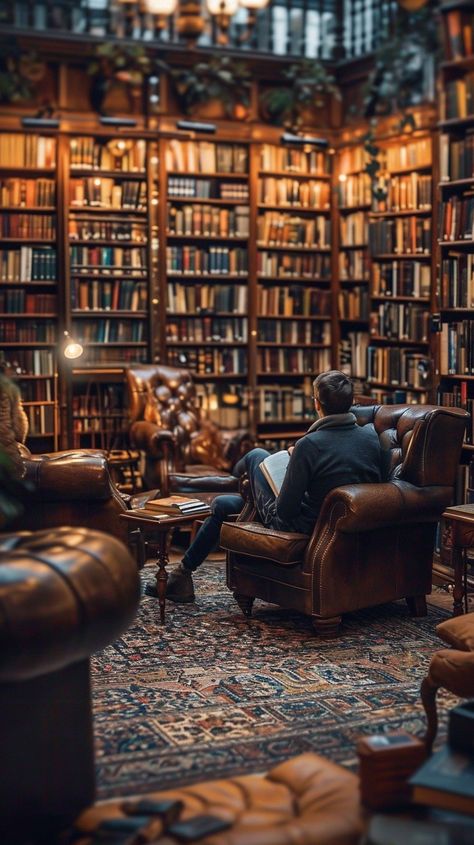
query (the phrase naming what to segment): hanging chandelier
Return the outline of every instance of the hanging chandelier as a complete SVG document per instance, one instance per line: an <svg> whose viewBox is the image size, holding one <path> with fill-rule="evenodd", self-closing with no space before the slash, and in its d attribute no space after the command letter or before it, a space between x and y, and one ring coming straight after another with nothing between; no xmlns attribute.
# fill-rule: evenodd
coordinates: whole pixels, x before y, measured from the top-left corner
<svg viewBox="0 0 474 845"><path fill-rule="evenodd" d="M195 43L204 31L206 27L206 19L202 14L201 4L200 0L118 0L123 6L139 6L140 10L155 17L157 29L164 29L167 24L167 20L177 12L175 27L179 36L191 43ZM270 0L206 0L207 11L216 24L219 33L218 40L220 44L228 44L228 33L231 21L240 8L247 9L247 34L240 40L247 40L256 21L257 11L266 7Z"/></svg>

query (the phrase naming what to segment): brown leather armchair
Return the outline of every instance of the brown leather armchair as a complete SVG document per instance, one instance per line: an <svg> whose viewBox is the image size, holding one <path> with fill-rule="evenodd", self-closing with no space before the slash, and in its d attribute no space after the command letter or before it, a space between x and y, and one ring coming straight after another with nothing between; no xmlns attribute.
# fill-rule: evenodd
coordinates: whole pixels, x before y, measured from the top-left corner
<svg viewBox="0 0 474 845"><path fill-rule="evenodd" d="M93 802L95 790L93 737L89 656L118 638L133 619L139 602L140 588L136 566L124 544L100 532L79 528L64 527L32 534L0 535L0 842L7 843L57 842L54 833L74 821L76 814Z"/></svg>
<svg viewBox="0 0 474 845"><path fill-rule="evenodd" d="M387 483L349 485L333 489L326 497L312 535L291 534L266 528L255 520L255 510L249 501L235 523L223 525L220 544L227 550L227 583L245 614L250 615L254 597L311 615L315 631L326 636L336 635L343 613L406 597L411 612L418 616L426 613L426 594L431 592L432 562L436 525L445 507L451 503L467 414L459 409L409 405L353 407L359 425L373 423L384 448L390 450L391 470Z"/></svg>
<svg viewBox="0 0 474 845"><path fill-rule="evenodd" d="M30 483L30 491L25 493L23 500L24 508L23 514L8 524L8 530L36 530L64 525L81 526L102 530L127 543L127 523L119 516L128 508L128 497L121 495L111 479L105 452L88 450L68 451L37 455L32 454L23 446L24 480Z"/></svg>
<svg viewBox="0 0 474 845"><path fill-rule="evenodd" d="M225 432L205 418L196 401L195 389L190 372L184 369L160 365L141 365L127 369L127 377L131 423L130 436L132 444L144 452L146 460L144 481L147 488L159 487L162 495L179 492L188 493L224 493L238 490L238 479L231 475L230 471L239 458L255 445L246 431Z"/></svg>
<svg viewBox="0 0 474 845"><path fill-rule="evenodd" d="M442 649L434 654L431 660L428 673L421 686L421 698L427 716L428 724L425 742L430 752L437 733L438 723L436 701L438 689L443 688L457 696L465 698L474 696L474 612L443 621L436 629L441 639L450 647Z"/></svg>

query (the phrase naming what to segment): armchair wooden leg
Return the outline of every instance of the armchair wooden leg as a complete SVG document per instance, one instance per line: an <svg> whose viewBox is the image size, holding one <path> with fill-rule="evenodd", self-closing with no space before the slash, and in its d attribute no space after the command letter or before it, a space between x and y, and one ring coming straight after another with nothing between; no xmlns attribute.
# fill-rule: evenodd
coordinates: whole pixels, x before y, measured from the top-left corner
<svg viewBox="0 0 474 845"><path fill-rule="evenodd" d="M436 698L438 688L431 683L427 676L422 682L420 691L421 699L427 718L427 730L424 739L428 754L431 753L433 743L436 737L438 725Z"/></svg>
<svg viewBox="0 0 474 845"><path fill-rule="evenodd" d="M252 609L255 598L244 595L234 591L233 595L238 605L246 617L249 618L251 617Z"/></svg>
<svg viewBox="0 0 474 845"><path fill-rule="evenodd" d="M426 596L422 595L418 596L407 597L406 600L409 610L410 614L415 617L421 617L427 615L427 611Z"/></svg>
<svg viewBox="0 0 474 845"><path fill-rule="evenodd" d="M329 639L337 637L339 634L339 630L342 619L342 617L338 616L327 618L313 617L312 618L312 625L315 632L318 636L325 639Z"/></svg>

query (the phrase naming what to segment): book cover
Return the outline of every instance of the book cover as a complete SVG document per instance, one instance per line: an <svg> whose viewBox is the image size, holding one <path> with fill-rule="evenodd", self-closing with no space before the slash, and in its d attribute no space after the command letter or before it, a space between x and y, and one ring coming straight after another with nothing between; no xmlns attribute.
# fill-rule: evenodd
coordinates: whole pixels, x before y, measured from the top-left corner
<svg viewBox="0 0 474 845"><path fill-rule="evenodd" d="M462 754L445 745L441 750L431 756L412 777L409 782L413 789L413 799L415 803L425 804L443 809L463 812L474 816L474 756Z"/></svg>
<svg viewBox="0 0 474 845"><path fill-rule="evenodd" d="M283 450L268 456L259 466L264 476L275 495L278 496L283 483L290 458L290 456L287 450Z"/></svg>

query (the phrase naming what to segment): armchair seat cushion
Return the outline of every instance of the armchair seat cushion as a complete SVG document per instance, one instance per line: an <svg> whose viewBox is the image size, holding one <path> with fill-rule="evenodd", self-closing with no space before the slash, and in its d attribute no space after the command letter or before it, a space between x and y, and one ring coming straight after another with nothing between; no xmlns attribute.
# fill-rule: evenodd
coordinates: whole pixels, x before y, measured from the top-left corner
<svg viewBox="0 0 474 845"><path fill-rule="evenodd" d="M241 522L233 523L225 522L222 527L220 542L223 548L234 553L248 555L252 557L268 559L282 565L294 565L302 563L310 537L304 534L280 531L272 528L268 528L259 523L254 522L248 523Z"/></svg>
<svg viewBox="0 0 474 845"><path fill-rule="evenodd" d="M186 471L182 473L170 473L168 477L170 493L188 493L194 495L201 493L213 493L217 494L234 493L238 492L239 488L239 478L211 467L203 465L195 467L186 467ZM191 468L194 471L188 473Z"/></svg>

